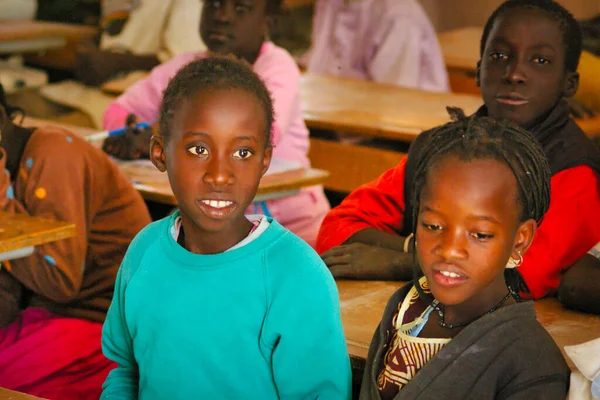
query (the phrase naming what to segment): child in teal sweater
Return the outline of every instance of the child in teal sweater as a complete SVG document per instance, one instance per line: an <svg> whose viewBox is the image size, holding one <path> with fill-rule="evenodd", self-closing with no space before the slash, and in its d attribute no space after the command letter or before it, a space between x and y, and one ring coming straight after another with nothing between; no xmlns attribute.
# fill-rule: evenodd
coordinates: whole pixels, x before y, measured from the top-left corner
<svg viewBox="0 0 600 400"><path fill-rule="evenodd" d="M103 330L103 352L119 365L109 375L103 387L102 399L279 399L349 399L351 377L349 360L341 323L337 290L331 275L315 252L305 243L270 217L243 215L255 196L261 176L268 170L272 152L269 135L273 121L273 107L268 91L249 66L228 58L208 58L193 62L180 70L167 87L161 108L159 135L152 138L150 152L152 161L159 170L167 172L180 210L172 216L149 225L132 242L118 274L114 297Z"/></svg>

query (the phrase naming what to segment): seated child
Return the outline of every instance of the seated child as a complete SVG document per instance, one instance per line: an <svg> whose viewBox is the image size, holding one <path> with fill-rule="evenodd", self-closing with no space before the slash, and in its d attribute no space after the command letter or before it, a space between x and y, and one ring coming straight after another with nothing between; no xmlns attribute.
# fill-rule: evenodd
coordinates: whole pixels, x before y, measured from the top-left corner
<svg viewBox="0 0 600 400"><path fill-rule="evenodd" d="M337 290L332 277L316 253L304 242L281 226L275 219L262 215L245 216L244 212L255 196L261 176L267 171L272 155L270 136L274 116L269 91L250 67L235 59L210 57L195 61L182 68L168 84L160 110L160 135L151 139L151 160L160 171L166 171L179 206L175 214L152 224L139 234L130 247L119 271L115 293L103 331L103 351L119 365L109 375L103 387L102 399L120 398L259 399L298 398L350 399L350 365L341 323Z"/></svg>
<svg viewBox="0 0 600 400"><path fill-rule="evenodd" d="M517 291L522 290L512 270L507 268L510 259L518 266L531 243L537 228L548 208L550 200L550 168L543 152L535 138L521 128L486 117L461 117L457 121L428 131L429 140L415 156L416 166L412 189L415 218L412 226L415 276L413 282L398 290L388 302L381 322L373 337L368 354L360 399L525 399L564 400L567 393L570 371L560 351L549 334L537 321L532 302L519 302Z"/></svg>
<svg viewBox="0 0 600 400"><path fill-rule="evenodd" d="M572 265L562 278L558 291L558 298L566 306L576 310L598 314L600 315L600 243L594 246L589 252L585 254Z"/></svg>
<svg viewBox="0 0 600 400"><path fill-rule="evenodd" d="M581 49L581 37L578 24L569 12L553 0L509 0L501 5L488 20L481 42L481 58L478 79L485 104L476 114L515 123L531 132L541 144L550 164L552 174L550 207L529 252L524 257L520 271L533 297L539 298L556 291L564 270L600 241L600 195L598 190L600 167L600 152L569 116L569 108L562 98L572 96L577 90L578 76L576 72ZM317 249L335 276L368 279L410 279L412 256L408 253L412 223L411 190L415 167L410 155L430 140L425 132L412 144L408 157L376 180L360 187L347 197L341 205L330 212L324 220L317 241Z"/></svg>
<svg viewBox="0 0 600 400"><path fill-rule="evenodd" d="M0 272L0 387L19 391L50 399L97 399L101 391L101 385L114 364L103 356L101 349L101 328L112 297L117 271L128 245L137 233L151 221L141 196L103 152L71 132L57 127L25 128L12 122L17 110L6 104L4 92L0 86L0 172L0 210L73 223L77 229L74 237L38 246L30 256L1 263Z"/></svg>
<svg viewBox="0 0 600 400"><path fill-rule="evenodd" d="M445 92L449 90L448 75L436 32L419 2L415 0L317 0L314 12L312 38L313 43L307 55L307 72L369 80L432 91Z"/></svg>
<svg viewBox="0 0 600 400"><path fill-rule="evenodd" d="M299 70L289 53L266 40L269 23L280 10L281 0L262 0L247 4L232 0L204 2L200 30L201 35L208 48L209 52L188 53L177 56L170 61L155 68L147 79L142 80L128 90L107 108L104 117L105 129L115 129L125 125L130 114L143 121L155 124L158 119L160 100L169 80L183 66L194 60L205 57L209 53L232 54L252 64L255 72L262 78L272 95L275 108L275 121L273 131L274 158L296 162L303 167L311 166L307 156L309 145L309 133L303 121L300 99ZM321 185L301 190L297 195L268 201L252 207L249 212L260 211L272 217L313 246L322 220L330 208ZM131 131L124 135L105 141L105 149L109 154L122 158L148 157L149 130L139 132Z"/></svg>

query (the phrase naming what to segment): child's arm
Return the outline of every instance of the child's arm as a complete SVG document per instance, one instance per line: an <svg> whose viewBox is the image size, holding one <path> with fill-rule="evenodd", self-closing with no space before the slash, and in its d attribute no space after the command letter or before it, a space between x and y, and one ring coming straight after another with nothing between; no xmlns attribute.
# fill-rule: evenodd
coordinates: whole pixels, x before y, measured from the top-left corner
<svg viewBox="0 0 600 400"><path fill-rule="evenodd" d="M575 262L564 275L559 286L558 295L559 300L565 305L576 310L600 314L600 258L600 244L597 244L593 249Z"/></svg>
<svg viewBox="0 0 600 400"><path fill-rule="evenodd" d="M125 307L126 291L129 283L133 277L141 261L143 250L140 251L140 244L145 244L145 239L151 231L150 226L140 232L131 244L127 252L117 275L112 303L109 308L102 332L102 349L105 356L116 363L117 367L110 372L104 384L101 399L105 400L114 399L137 399L139 384L139 372L137 363L134 356L133 347L133 340L127 323Z"/></svg>
<svg viewBox="0 0 600 400"><path fill-rule="evenodd" d="M333 399L337 400L350 399L351 373L348 353L342 328L337 288L330 274L315 253L298 239L294 237L294 242L287 246L288 251L275 257L267 257L268 268L267 272L269 309L260 341L263 352L272 366L273 376L280 399ZM288 252L296 249L294 256ZM290 260L297 261L290 265Z"/></svg>
<svg viewBox="0 0 600 400"><path fill-rule="evenodd" d="M6 157L0 147L0 209L9 212L26 214L49 219L74 223L76 227L76 233L74 237L38 246L32 255L4 263L4 267L20 282L34 292L58 303L67 303L75 298L79 293L83 277L88 240L87 235L86 198L84 175L86 168L84 160L77 152L67 151L67 145L66 136L51 135L59 140L48 140L47 148L40 152L34 152L38 157L21 160L16 181L12 184L8 172L4 169Z"/></svg>
<svg viewBox="0 0 600 400"><path fill-rule="evenodd" d="M600 219L600 194L598 190L599 181L596 173L589 166L579 166L565 170L554 175L551 180L550 207L537 231L531 246L523 258L523 264L517 269L522 275L534 298L540 298L556 292L565 270L594 246L600 239L600 230L596 222Z"/></svg>

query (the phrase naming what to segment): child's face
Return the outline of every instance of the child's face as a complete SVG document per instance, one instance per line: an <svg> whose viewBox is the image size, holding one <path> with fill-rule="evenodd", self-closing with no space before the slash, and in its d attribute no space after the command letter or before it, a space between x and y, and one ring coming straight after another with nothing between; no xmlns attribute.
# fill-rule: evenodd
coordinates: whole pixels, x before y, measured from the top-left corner
<svg viewBox="0 0 600 400"><path fill-rule="evenodd" d="M535 232L535 222L519 223L521 207L517 200L517 182L510 168L504 163L491 159L463 161L454 156L448 156L436 163L430 170L421 195L416 236L416 249L418 260L436 299L446 305L456 305L485 304L507 292L503 272L510 256L517 258L517 251L524 253Z"/></svg>
<svg viewBox="0 0 600 400"><path fill-rule="evenodd" d="M237 227L243 226L245 209L250 205L254 198L261 178L269 166L272 149L266 142L264 110L257 98L246 91L238 89L202 90L192 100L183 102L182 106L172 120L170 135L167 139L164 160L173 192L178 201L182 216L204 232L234 233Z"/></svg>
<svg viewBox="0 0 600 400"><path fill-rule="evenodd" d="M506 119L527 129L553 107L561 97L574 95L577 88L577 73L567 73L565 69L565 43L558 23L538 11L517 9L506 11L497 18L490 32L480 64L479 78L484 102L488 108L490 116L496 119Z"/></svg>
<svg viewBox="0 0 600 400"><path fill-rule="evenodd" d="M204 42L211 51L222 55L233 54L252 63L256 60L250 58L256 57L266 36L267 29L266 0L215 0L213 1L205 1L200 26L200 33Z"/></svg>

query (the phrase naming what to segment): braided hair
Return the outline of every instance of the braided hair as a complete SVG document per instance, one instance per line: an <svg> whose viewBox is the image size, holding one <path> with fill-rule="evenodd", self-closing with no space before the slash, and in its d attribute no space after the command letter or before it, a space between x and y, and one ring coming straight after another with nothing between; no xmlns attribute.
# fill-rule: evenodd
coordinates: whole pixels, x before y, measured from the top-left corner
<svg viewBox="0 0 600 400"><path fill-rule="evenodd" d="M231 56L213 56L194 61L179 70L167 86L160 108L159 127L161 135L167 140L169 136L171 123L173 118L183 102L191 99L203 90L228 90L239 89L254 95L262 106L264 113L266 143L270 144L270 135L274 119L274 110L270 94L265 85L248 63Z"/></svg>
<svg viewBox="0 0 600 400"><path fill-rule="evenodd" d="M480 56L484 56L483 55L487 41L495 20L506 11L515 9L522 10L534 10L539 11L558 23L563 36L563 40L565 48L565 69L569 72L576 72L579 62L582 50L582 32L579 24L572 14L565 8L553 0L508 0L499 6L492 14L485 25L480 44Z"/></svg>
<svg viewBox="0 0 600 400"><path fill-rule="evenodd" d="M509 166L515 177L518 188L517 204L521 207L520 222L532 219L540 224L550 204L550 168L546 157L539 143L530 133L511 123L498 121L488 117L466 116L462 110L455 108L447 108L453 121L423 134L427 134L427 140L416 156L417 158L412 193L413 215L412 234L416 233L421 193L427 181L429 171L444 158L454 156L464 161L470 161L476 159L495 159ZM516 269L505 269L505 278L509 287L514 291L528 292L528 288ZM415 287L420 290L418 280L422 273L416 259L416 253L413 248L414 261L413 268Z"/></svg>

